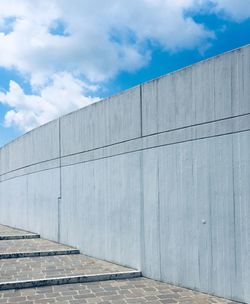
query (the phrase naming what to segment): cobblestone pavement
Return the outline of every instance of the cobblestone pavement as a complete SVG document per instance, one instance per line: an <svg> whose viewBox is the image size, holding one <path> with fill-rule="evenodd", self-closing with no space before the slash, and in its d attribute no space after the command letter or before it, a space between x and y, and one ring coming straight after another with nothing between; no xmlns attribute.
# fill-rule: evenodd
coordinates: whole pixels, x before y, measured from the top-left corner
<svg viewBox="0 0 250 304"><path fill-rule="evenodd" d="M33 279L39 279L70 276L95 274L104 273L111 273L124 272L132 269L127 268L111 263L81 255L75 254L77 255L62 255L58 256L36 257L28 258L6 259L0 259L0 282L7 282L28 280Z"/></svg>
<svg viewBox="0 0 250 304"><path fill-rule="evenodd" d="M17 229L6 226L0 224L0 236L7 236L5 235L9 236L18 235L16 236L21 235L29 235L33 234L33 233L22 230Z"/></svg>
<svg viewBox="0 0 250 304"><path fill-rule="evenodd" d="M1 240L0 243L0 254L22 252L29 252L46 251L63 250L72 249L72 247L70 247L53 242L43 239L37 238L39 239L31 239L11 240Z"/></svg>
<svg viewBox="0 0 250 304"><path fill-rule="evenodd" d="M101 281L100 282L57 285L62 277L66 278L64 282L69 282L70 276L99 274L99 276L106 273L126 273L130 269L110 263L92 258L79 254L74 254L55 256L16 258L7 259L1 258L1 252L3 257L5 253L20 252L27 252L50 251L72 248L42 239L19 239L15 240L0 240L0 287L5 285L10 290L0 291L0 303L20 303L59 303L63 304L80 303L127 304L138 303L145 303L158 304L162 303L197 304L212 304L216 303L227 304L234 302L200 293L144 278ZM23 288L23 282L32 282L32 286L39 286L35 283L40 280L47 279L55 285L35 288L15 289L10 288ZM6 233L14 235L18 235L21 231L0 225L0 235ZM57 283L51 278L58 277Z"/></svg>
<svg viewBox="0 0 250 304"><path fill-rule="evenodd" d="M235 303L231 301L226 300L200 293L151 280L143 278L137 279L100 282L80 284L73 284L26 289L16 290L11 290L0 292L0 303L59 303L63 304L80 303L129 304L135 303L136 304L144 303L157 304L171 304L169 303L178 304L212 304L219 303L224 304Z"/></svg>

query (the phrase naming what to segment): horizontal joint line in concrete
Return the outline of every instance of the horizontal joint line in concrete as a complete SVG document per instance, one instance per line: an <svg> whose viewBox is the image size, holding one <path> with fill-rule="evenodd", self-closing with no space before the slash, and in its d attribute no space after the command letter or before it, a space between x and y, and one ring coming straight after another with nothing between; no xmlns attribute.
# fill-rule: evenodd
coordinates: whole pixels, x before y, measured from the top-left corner
<svg viewBox="0 0 250 304"><path fill-rule="evenodd" d="M233 132L229 132L221 134L215 135L207 136L191 139L181 141L170 143L158 145L156 145L149 147L138 149L133 150L121 153L119 153L103 157L97 158L91 160L81 161L70 164L63 165L60 167L67 167L83 163L87 163L110 158L119 156L133 153L138 152L149 150L166 146L168 146L180 144L188 142L191 142L199 140L203 140L205 139L218 137L235 134L250 131L250 129L246 129L246 130L237 131Z"/></svg>
<svg viewBox="0 0 250 304"><path fill-rule="evenodd" d="M33 239L40 238L40 235L38 234L25 234L23 235L0 235L0 240L12 240L27 239Z"/></svg>
<svg viewBox="0 0 250 304"><path fill-rule="evenodd" d="M57 285L69 284L78 283L85 283L102 281L113 280L129 279L141 277L142 273L139 271L128 271L126 272L109 273L103 274L99 274L83 275L63 277L43 279L39 280L32 280L12 282L8 282L0 283L0 290L19 289L26 288L30 288L46 286Z"/></svg>
<svg viewBox="0 0 250 304"><path fill-rule="evenodd" d="M94 151L101 149L106 148L124 143L125 143L137 140L137 139L151 137L159 134L170 133L176 131L182 130L194 127L201 126L214 123L232 119L240 117L242 117L250 115L250 111L249 113L242 114L234 116L227 117L215 120L208 121L200 123L188 125L186 126L175 128L148 134L137 137L130 139L114 143L107 145L102 146L91 149L80 151L73 153L61 156L61 158L65 158Z"/></svg>
<svg viewBox="0 0 250 304"><path fill-rule="evenodd" d="M0 255L0 259L7 259L16 258L33 257L48 256L63 255L80 254L80 251L77 249L72 249L70 250L61 250L43 251L25 252L19 252L5 253L1 253Z"/></svg>
<svg viewBox="0 0 250 304"><path fill-rule="evenodd" d="M61 158L59 157L55 157L57 158L53 158L41 161L34 163L21 167L19 167L15 169L11 170L7 172L5 172L1 174L0 173L0 177L10 173L12 173L16 171L24 169L37 165L49 162L56 160L58 160Z"/></svg>
<svg viewBox="0 0 250 304"><path fill-rule="evenodd" d="M76 162L71 164L61 165L61 168L72 166L79 164L86 163L88 163L104 159L106 159L119 156L133 153L140 152L157 148L174 145L201 140L212 138L220 137L234 134L238 134L250 131L250 129L246 129L242 130L233 132L229 132L221 134L214 135L201 137L197 138L180 141L176 142L158 145L156 145L149 147L138 149L133 150L121 153L119 153L103 157L101 157L89 160ZM60 168L59 166L55 167L31 172L19 175L9 178L0 181L0 183L6 181L21 177L46 171Z"/></svg>
<svg viewBox="0 0 250 304"><path fill-rule="evenodd" d="M94 151L101 149L106 148L124 143L136 140L136 139L145 138L156 135L160 134L169 133L171 132L189 128L194 127L210 124L217 122L228 120L240 117L242 117L250 115L249 111L248 113L227 117L222 118L214 120L208 121L181 127L166 130L148 134L122 141L117 142L110 144L98 147L69 154L41 161L34 163L8 171L1 174L0 173L0 177L1 177L7 174L12 173L19 170L28 168L37 165L44 163L53 161L72 156L89 152ZM55 169L53 167L49 169ZM45 171L46 169L42 170L40 171ZM59 167L60 166L56 167L55 168L59 168Z"/></svg>

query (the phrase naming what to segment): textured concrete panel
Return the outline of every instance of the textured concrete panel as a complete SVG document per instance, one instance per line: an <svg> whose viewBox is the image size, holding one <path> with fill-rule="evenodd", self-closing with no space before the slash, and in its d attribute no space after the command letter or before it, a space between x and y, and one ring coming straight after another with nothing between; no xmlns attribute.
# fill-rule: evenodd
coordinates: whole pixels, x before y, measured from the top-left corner
<svg viewBox="0 0 250 304"><path fill-rule="evenodd" d="M250 223L250 215L250 168L250 132L244 132L246 133L236 134L233 138L233 154L234 164L233 170L234 190L235 212L235 233L236 277L236 281L233 290L233 296L240 295L242 299L246 299L246 301L250 302L250 290L249 286L250 278Z"/></svg>
<svg viewBox="0 0 250 304"><path fill-rule="evenodd" d="M249 218L249 203L248 205L250 178L249 174L250 160L248 151L250 143L250 132L222 136L158 148L144 152L144 163L144 222L145 236L143 274L167 282L242 301L249 300L249 275L250 271L249 262L249 226L247 218Z"/></svg>
<svg viewBox="0 0 250 304"><path fill-rule="evenodd" d="M151 134L188 126L192 125L239 115L245 114L250 112L250 90L249 86L250 80L250 46L244 47L202 62L176 72L172 73L148 83L142 85L142 117L143 135Z"/></svg>
<svg viewBox="0 0 250 304"><path fill-rule="evenodd" d="M198 287L198 263L197 222L195 218L195 214L197 209L194 197L193 179L192 152L193 143L191 142L159 149L159 200L160 228L161 268L162 279L167 281L194 287Z"/></svg>
<svg viewBox="0 0 250 304"><path fill-rule="evenodd" d="M143 152L142 162L143 184L143 207L141 211L142 215L142 237L143 239L141 251L142 253L142 267L144 275L149 277L153 277L158 280L161 280L161 260L160 239L161 237L159 233L160 226L159 193L159 178L158 153L155 152L155 149L151 149Z"/></svg>
<svg viewBox="0 0 250 304"><path fill-rule="evenodd" d="M92 149L139 137L141 134L140 93L140 88L136 87L128 91L123 92L105 100L90 106L61 118L61 132L62 156Z"/></svg>
<svg viewBox="0 0 250 304"><path fill-rule="evenodd" d="M23 136L6 145L0 149L0 174L1 174L20 168L27 166L60 157L59 156L59 124L57 119L45 125L31 131L27 133Z"/></svg>
<svg viewBox="0 0 250 304"><path fill-rule="evenodd" d="M130 154L91 162L84 164L62 168L62 196L60 218L61 226L60 237L60 241L69 245L73 244L82 250L85 254L135 268L140 268L140 203L141 199L140 180L140 154Z"/></svg>
<svg viewBox="0 0 250 304"><path fill-rule="evenodd" d="M58 198L60 194L59 189L59 169L52 169L54 170L45 171L19 177L9 180L0 183L0 195L1 199L0 210L0 221L1 223L39 233L45 237L52 240L57 240L58 214Z"/></svg>

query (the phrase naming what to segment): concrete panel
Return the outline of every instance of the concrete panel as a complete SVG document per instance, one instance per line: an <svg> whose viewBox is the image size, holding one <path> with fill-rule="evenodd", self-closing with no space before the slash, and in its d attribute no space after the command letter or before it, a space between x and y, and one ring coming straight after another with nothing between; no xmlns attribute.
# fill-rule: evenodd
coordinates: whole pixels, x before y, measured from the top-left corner
<svg viewBox="0 0 250 304"><path fill-rule="evenodd" d="M249 227L247 219L249 215L249 207L245 200L249 195L249 188L245 185L250 183L249 170L249 154L245 152L250 143L249 132L243 133L210 138L153 149L144 152L143 164L144 168L144 229L145 241L144 248L145 252L142 267L144 275L172 283L229 298L244 301L249 298L249 289L248 285L249 277ZM234 172L233 157L238 162L237 177Z"/></svg>
<svg viewBox="0 0 250 304"><path fill-rule="evenodd" d="M0 207L0 223L38 233L51 240L57 240L58 214L59 180L59 168L51 170L23 176L8 180L0 183L0 196L1 200Z"/></svg>
<svg viewBox="0 0 250 304"><path fill-rule="evenodd" d="M212 267L212 272L211 276L213 293L230 298L231 298L233 285L235 284L235 256L234 211L233 179L232 142L232 135L227 135L229 136L218 137L209 140L209 163L210 187L210 209L211 233Z"/></svg>
<svg viewBox="0 0 250 304"><path fill-rule="evenodd" d="M67 244L76 246L81 249L83 253L96 257L136 268L140 268L140 209L141 201L140 178L140 154L131 154L129 155L124 155L73 166L62 168L62 196L60 217L61 225L61 229L60 233L62 242Z"/></svg>
<svg viewBox="0 0 250 304"><path fill-rule="evenodd" d="M141 210L143 222L142 221L143 229L143 241L141 251L142 249L142 265L143 275L149 277L154 278L158 280L162 280L161 273L161 261L160 254L161 256L160 245L160 226L159 191L159 178L158 155L154 149L150 149L143 152L143 172L143 209Z"/></svg>
<svg viewBox="0 0 250 304"><path fill-rule="evenodd" d="M214 86L215 80L215 60L208 60L197 64L192 67L192 82L193 102L195 105L195 118L192 122L192 124L197 124L212 121L215 119L215 90ZM187 100L187 103L191 102Z"/></svg>
<svg viewBox="0 0 250 304"><path fill-rule="evenodd" d="M232 88L231 87L232 101L232 111L234 115L240 115L246 113L250 113L250 84L249 86L250 80L250 46L246 46L248 47L241 48L235 51L232 57L232 78L231 82Z"/></svg>
<svg viewBox="0 0 250 304"><path fill-rule="evenodd" d="M239 115L245 114L250 112L250 91L249 87L250 79L250 45L199 63L179 71L172 73L148 83L142 85L142 116L143 136L147 135L188 126Z"/></svg>
<svg viewBox="0 0 250 304"><path fill-rule="evenodd" d="M141 133L140 94L140 88L136 87L128 91L123 92L108 99L95 104L61 118L61 132L62 156L92 149L131 139L139 137Z"/></svg>
<svg viewBox="0 0 250 304"><path fill-rule="evenodd" d="M228 53L223 56L219 56L213 59L214 63L214 85L213 83L214 91L215 119L220 119L225 117L229 117L233 115L232 110L232 88L231 84L232 74L232 59L235 55L235 53Z"/></svg>
<svg viewBox="0 0 250 304"><path fill-rule="evenodd" d="M192 69L183 69L177 73L173 73L153 81L142 86L142 117L143 135L151 134L189 125L195 120L195 110L192 95Z"/></svg>
<svg viewBox="0 0 250 304"><path fill-rule="evenodd" d="M197 223L197 235L198 252L197 261L198 267L199 289L209 293L213 293L212 282L212 273L213 271L212 266L213 256L212 252L211 215L211 202L213 195L211 185L213 178L209 172L211 161L210 157L211 143L212 139L208 140L203 140L196 141L193 147L193 178L194 198L194 202L197 208L195 213L196 217L195 220Z"/></svg>
<svg viewBox="0 0 250 304"><path fill-rule="evenodd" d="M160 216L161 256L161 266L162 280L185 286L192 288L198 288L199 284L198 241L198 234L197 207L194 194L193 159L193 142L168 147L160 148L158 152L160 157L159 164L159 194Z"/></svg>
<svg viewBox="0 0 250 304"><path fill-rule="evenodd" d="M237 299L250 303L250 288L249 284L250 280L250 223L250 215L250 168L250 132L243 132L245 133L235 134L233 138L233 154L234 168L233 172L234 182L235 217L235 244L236 246L235 251L236 257L235 261L236 273L236 281L231 294Z"/></svg>
<svg viewBox="0 0 250 304"><path fill-rule="evenodd" d="M28 176L27 187L28 197L27 204L28 202L27 213L27 227L30 231L34 231L42 235L46 238L57 241L58 239L58 198L60 195L60 169L54 169L46 171L40 172Z"/></svg>
<svg viewBox="0 0 250 304"><path fill-rule="evenodd" d="M159 117L158 110L158 84L159 80L157 79L141 85L142 103L142 129L143 135L152 134L153 134L157 133L159 128L158 125L158 115ZM170 108L169 106L169 110L170 112Z"/></svg>
<svg viewBox="0 0 250 304"><path fill-rule="evenodd" d="M1 174L20 168L59 157L59 125L58 120L55 120L30 132L8 144L0 149L0 174Z"/></svg>
<svg viewBox="0 0 250 304"><path fill-rule="evenodd" d="M14 227L20 228L24 228L26 226L27 218L27 212L26 214L27 206L27 176L23 176L18 179L15 179L3 182L0 183L0 200L1 198L0 207L0 223L8 225Z"/></svg>

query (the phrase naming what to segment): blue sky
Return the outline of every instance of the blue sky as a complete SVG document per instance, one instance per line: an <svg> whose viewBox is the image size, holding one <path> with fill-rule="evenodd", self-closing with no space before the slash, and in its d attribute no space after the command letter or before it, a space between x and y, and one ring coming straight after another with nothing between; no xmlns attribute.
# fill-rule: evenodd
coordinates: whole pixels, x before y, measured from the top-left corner
<svg viewBox="0 0 250 304"><path fill-rule="evenodd" d="M120 91L215 55L250 43L250 0L154 0L122 1L108 0L103 3L96 0L75 0L73 6L70 0L0 0L0 146L29 130L68 112L78 109Z"/></svg>

